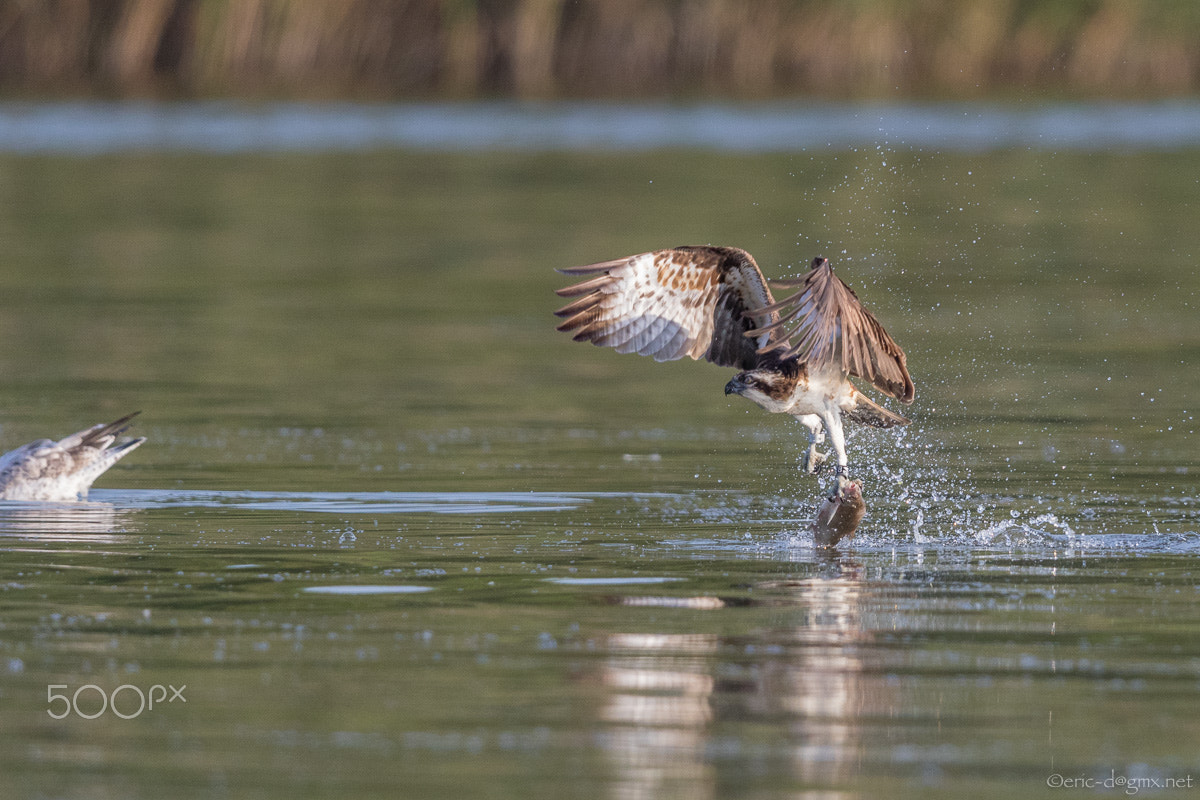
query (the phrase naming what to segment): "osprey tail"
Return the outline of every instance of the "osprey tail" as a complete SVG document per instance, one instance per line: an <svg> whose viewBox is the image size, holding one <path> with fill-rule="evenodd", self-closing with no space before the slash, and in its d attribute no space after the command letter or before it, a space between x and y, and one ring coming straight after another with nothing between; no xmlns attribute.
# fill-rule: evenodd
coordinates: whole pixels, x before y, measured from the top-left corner
<svg viewBox="0 0 1200 800"><path fill-rule="evenodd" d="M909 424L910 420L875 403L859 391L855 390L852 396L854 405L848 409L843 409L843 415L848 419L856 423L878 428L887 428Z"/></svg>

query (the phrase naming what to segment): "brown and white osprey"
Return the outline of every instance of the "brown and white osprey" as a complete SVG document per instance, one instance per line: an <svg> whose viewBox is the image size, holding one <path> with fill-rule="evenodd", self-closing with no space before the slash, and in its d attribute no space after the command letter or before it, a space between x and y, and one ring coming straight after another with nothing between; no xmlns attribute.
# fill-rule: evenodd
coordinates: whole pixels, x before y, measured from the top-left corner
<svg viewBox="0 0 1200 800"><path fill-rule="evenodd" d="M114 447L110 447L119 435L126 431L134 413L107 424L99 424L58 441L43 439L32 442L0 456L0 500L33 501L68 501L85 498L93 482L115 462L145 441L144 437L127 440Z"/></svg>
<svg viewBox="0 0 1200 800"><path fill-rule="evenodd" d="M565 319L557 329L574 333L574 339L667 361L688 356L741 370L725 387L726 394L744 395L771 413L789 413L808 428L811 440L804 466L811 473L826 456L816 451L827 430L837 456L837 475L843 475L847 467L842 418L881 429L908 424L909 420L872 402L849 381L850 376L865 378L883 393L908 404L914 399L914 387L906 366L906 356L850 288L835 275L828 259L815 258L809 272L800 279L772 282L780 288L799 288L798 292L776 303L754 258L743 249L687 245L559 271L568 275L593 277L557 291L560 296L578 298L554 313Z"/></svg>

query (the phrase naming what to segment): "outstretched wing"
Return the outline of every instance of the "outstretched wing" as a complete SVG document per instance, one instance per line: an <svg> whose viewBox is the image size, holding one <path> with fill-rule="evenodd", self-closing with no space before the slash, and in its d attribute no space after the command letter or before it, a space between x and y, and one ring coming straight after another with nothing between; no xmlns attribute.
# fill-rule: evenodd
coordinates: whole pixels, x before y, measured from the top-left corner
<svg viewBox="0 0 1200 800"><path fill-rule="evenodd" d="M771 282L781 288L800 288L800 292L760 310L778 314L778 318L769 324L749 331L746 336L772 335L772 340L765 349L783 349L782 357L797 356L810 366L837 365L846 373L869 380L879 391L910 404L914 397L914 386L907 370L905 354L876 319L861 303L852 289L836 276L828 259L816 258L809 273L801 279Z"/></svg>
<svg viewBox="0 0 1200 800"><path fill-rule="evenodd" d="M574 339L614 348L619 352L649 355L661 362L686 356L740 369L754 368L760 348L770 347L773 334L765 333L750 339L744 334L752 328L772 325L779 316L773 311L763 311L774 302L762 273L748 252L734 248L691 246L650 252L608 262L559 270L566 275L595 277L556 291L560 296L578 298L554 313L564 319L557 330L574 332Z"/></svg>

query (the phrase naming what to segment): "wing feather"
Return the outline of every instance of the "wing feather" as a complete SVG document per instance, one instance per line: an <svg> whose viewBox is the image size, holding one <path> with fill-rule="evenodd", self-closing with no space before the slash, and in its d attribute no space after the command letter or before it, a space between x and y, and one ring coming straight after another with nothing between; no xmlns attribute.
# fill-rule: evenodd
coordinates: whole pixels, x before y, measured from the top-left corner
<svg viewBox="0 0 1200 800"><path fill-rule="evenodd" d="M0 456L0 500L67 500L86 495L91 483L119 458L145 441L142 437L129 440L113 447L116 438L128 429L134 413L107 424L99 424L57 440L39 439Z"/></svg>
<svg viewBox="0 0 1200 800"><path fill-rule="evenodd" d="M615 279L606 274L556 291L561 296L567 297L583 295L594 291L600 289L606 285L612 283Z"/></svg>
<svg viewBox="0 0 1200 800"><path fill-rule="evenodd" d="M768 345L773 337L769 333L752 340L743 335L751 328L775 323L778 314L761 310L774 302L763 275L748 252L734 248L694 246L648 252L622 259L558 270L570 276L595 276L556 291L562 297L577 298L554 313L566 318L557 329L574 333L574 339L652 357L661 361L690 357L742 369L752 368L758 359L758 348Z"/></svg>
<svg viewBox="0 0 1200 800"><path fill-rule="evenodd" d="M879 391L910 404L914 397L914 386L907 370L905 354L874 316L861 304L853 290L834 274L832 267L826 259L815 259L811 270L801 279L771 282L778 287L800 289L797 293L759 309L777 317L772 322L746 332L748 337L768 335L772 338L763 350L783 350L781 358L797 357L814 368L835 365L848 374L869 380Z"/></svg>

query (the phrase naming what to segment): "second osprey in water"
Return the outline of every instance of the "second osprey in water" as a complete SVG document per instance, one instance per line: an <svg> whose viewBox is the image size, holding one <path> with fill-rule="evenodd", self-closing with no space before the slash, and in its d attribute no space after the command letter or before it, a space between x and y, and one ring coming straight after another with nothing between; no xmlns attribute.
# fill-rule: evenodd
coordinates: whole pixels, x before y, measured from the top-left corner
<svg viewBox="0 0 1200 800"><path fill-rule="evenodd" d="M687 356L742 370L725 386L726 394L741 394L770 412L790 414L807 427L811 438L804 468L813 473L825 456L816 450L827 432L836 454L838 476L848 471L842 417L859 424L882 428L908 424L909 420L878 405L856 389L848 377L861 377L885 394L907 404L914 400L914 386L907 370L905 354L824 258L815 258L808 273L799 279L773 282L777 287L800 290L777 303L754 259L744 250L726 247L688 246L650 252L611 261L560 270L563 274L593 277L557 291L560 296L578 298L554 313L565 319L557 329L574 333L574 339L667 361Z"/></svg>

